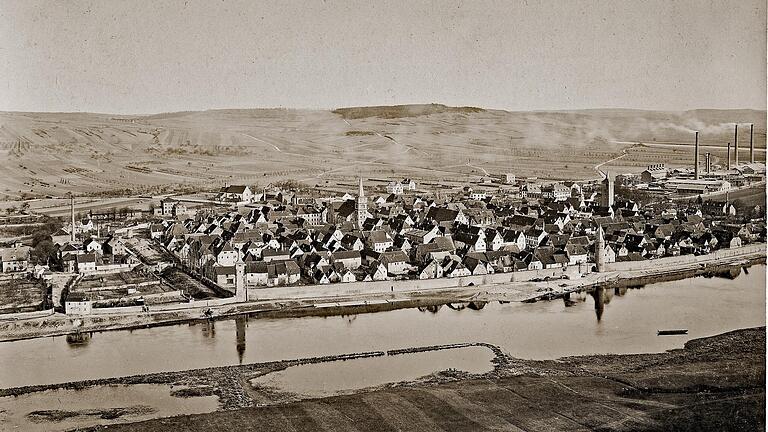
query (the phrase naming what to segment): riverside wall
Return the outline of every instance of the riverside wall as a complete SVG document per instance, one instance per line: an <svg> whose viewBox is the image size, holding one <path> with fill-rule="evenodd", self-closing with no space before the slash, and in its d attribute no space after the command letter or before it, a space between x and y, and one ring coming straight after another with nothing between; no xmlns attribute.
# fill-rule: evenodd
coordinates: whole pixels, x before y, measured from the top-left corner
<svg viewBox="0 0 768 432"><path fill-rule="evenodd" d="M417 279L340 283L317 285L248 288L248 301L284 299L338 297L350 297L360 295L370 295L392 293L406 293L486 285L529 281L536 278L567 276L573 278L580 276L578 265L565 268L531 270L483 275L477 275L453 278ZM585 264L581 270L587 269Z"/></svg>
<svg viewBox="0 0 768 432"><path fill-rule="evenodd" d="M677 267L687 267L692 265L707 264L729 259L744 259L761 255L765 257L766 251L766 243L756 243L737 248L717 250L707 255L684 255L671 257L667 257L651 260L618 262L606 264L606 271L613 271L620 272L625 271L648 270L662 270Z"/></svg>
<svg viewBox="0 0 768 432"><path fill-rule="evenodd" d="M530 281L536 278L567 276L571 279L579 278L582 271L587 272L588 264L564 268L500 273L451 278L396 280L274 287L248 288L248 301L292 300L306 298L331 298L377 295L392 293L411 293L457 289L468 287ZM665 272L676 268L713 263L724 260L734 260L765 256L766 244L760 243L732 249L719 250L707 255L698 256L688 255L633 262L620 262L607 264L607 273L635 271L639 270ZM238 303L234 297L206 300L148 306L151 311L178 311L187 309L228 305ZM93 310L93 314L142 313L142 307L97 308Z"/></svg>
<svg viewBox="0 0 768 432"><path fill-rule="evenodd" d="M147 306L149 312L168 312L188 310L191 309L218 306L222 306L237 303L234 297L228 298L192 301L187 303L173 303L150 305ZM125 306L121 307L99 308L92 308L92 315L106 315L137 314L146 312L143 306Z"/></svg>

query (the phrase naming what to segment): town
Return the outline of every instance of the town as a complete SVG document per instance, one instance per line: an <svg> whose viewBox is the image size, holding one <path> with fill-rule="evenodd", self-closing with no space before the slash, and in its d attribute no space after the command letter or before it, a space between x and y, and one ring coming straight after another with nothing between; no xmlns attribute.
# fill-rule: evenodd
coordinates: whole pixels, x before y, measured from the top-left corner
<svg viewBox="0 0 768 432"><path fill-rule="evenodd" d="M0 161L0 431L51 432L264 431L275 432L606 431L765 431L767 215L766 0L584 1L181 1L0 0Z"/></svg>
<svg viewBox="0 0 768 432"><path fill-rule="evenodd" d="M281 297L267 288L353 284L359 292L382 293L404 286L411 290L481 285L488 283L574 279L609 269L621 262L646 262L674 256L700 255L766 241L765 209L762 205L707 198L739 189L765 187L765 163L755 163L753 148L750 162L712 169L707 155L706 174L700 178L698 168L669 170L659 163L638 174L602 175L602 180L575 182L544 182L537 179L519 179L511 174L487 175L459 188L424 190L415 179L390 180L357 178L357 189L337 196L292 183L259 189L248 185L225 185L216 193L159 197L150 212L127 210L90 211L76 216L73 196L69 221L47 221L57 230L48 236L33 235L30 243L16 241L0 250L2 313L32 316L60 311L70 315L108 314L173 309ZM24 214L5 217L5 223L35 222L39 218ZM656 188L675 188L674 193L650 193ZM694 156L698 164L698 133ZM441 283L426 285L430 279L440 279ZM338 295L355 293L350 287Z"/></svg>

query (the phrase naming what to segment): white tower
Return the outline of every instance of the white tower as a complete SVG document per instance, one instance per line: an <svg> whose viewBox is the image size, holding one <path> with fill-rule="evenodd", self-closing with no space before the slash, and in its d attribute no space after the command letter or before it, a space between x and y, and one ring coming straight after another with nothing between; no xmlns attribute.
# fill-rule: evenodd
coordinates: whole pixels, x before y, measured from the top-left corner
<svg viewBox="0 0 768 432"><path fill-rule="evenodd" d="M247 302L247 289L245 285L245 264L239 256L235 264L235 297L237 302Z"/></svg>
<svg viewBox="0 0 768 432"><path fill-rule="evenodd" d="M598 226L596 243L595 246L595 256L596 272L605 272L605 246L604 233L601 226Z"/></svg>
<svg viewBox="0 0 768 432"><path fill-rule="evenodd" d="M357 217L357 228L362 230L365 220L367 216L367 202L364 194L362 177L359 180L359 188L358 195L356 203Z"/></svg>

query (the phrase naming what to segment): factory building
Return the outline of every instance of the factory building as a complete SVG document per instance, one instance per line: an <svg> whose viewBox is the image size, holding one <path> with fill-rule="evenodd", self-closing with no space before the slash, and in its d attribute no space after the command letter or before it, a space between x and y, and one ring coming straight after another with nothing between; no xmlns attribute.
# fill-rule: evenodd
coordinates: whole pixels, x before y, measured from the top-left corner
<svg viewBox="0 0 768 432"><path fill-rule="evenodd" d="M731 183L725 180L709 179L678 179L676 178L667 180L665 187L669 190L682 195L695 195L716 192L723 192L731 189Z"/></svg>
<svg viewBox="0 0 768 432"><path fill-rule="evenodd" d="M655 164L650 166L642 172L640 176L643 183L650 183L655 182L666 179L668 176L669 172L665 165L666 164Z"/></svg>

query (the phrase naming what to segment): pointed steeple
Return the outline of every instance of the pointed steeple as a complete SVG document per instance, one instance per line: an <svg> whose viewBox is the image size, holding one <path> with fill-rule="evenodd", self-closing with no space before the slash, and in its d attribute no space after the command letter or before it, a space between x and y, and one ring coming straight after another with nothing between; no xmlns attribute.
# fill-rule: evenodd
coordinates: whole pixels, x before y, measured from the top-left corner
<svg viewBox="0 0 768 432"><path fill-rule="evenodd" d="M358 196L356 200L357 220L357 228L361 230L363 226L367 216L367 201L364 194L362 177L360 177L359 182L359 189Z"/></svg>

